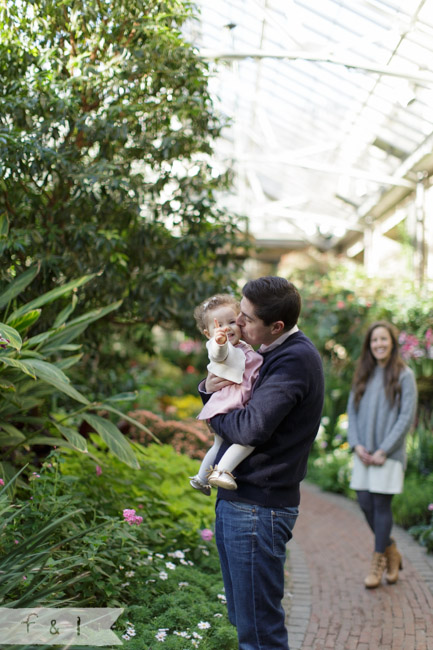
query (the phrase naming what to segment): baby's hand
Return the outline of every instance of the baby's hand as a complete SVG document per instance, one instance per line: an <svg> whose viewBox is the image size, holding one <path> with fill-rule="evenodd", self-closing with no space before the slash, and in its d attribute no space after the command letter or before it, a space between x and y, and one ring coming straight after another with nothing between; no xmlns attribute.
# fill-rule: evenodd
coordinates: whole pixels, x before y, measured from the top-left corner
<svg viewBox="0 0 433 650"><path fill-rule="evenodd" d="M215 340L218 345L222 345L226 343L227 339L227 328L222 328L219 324L217 319L215 317L214 322L215 328L214 332L214 336Z"/></svg>

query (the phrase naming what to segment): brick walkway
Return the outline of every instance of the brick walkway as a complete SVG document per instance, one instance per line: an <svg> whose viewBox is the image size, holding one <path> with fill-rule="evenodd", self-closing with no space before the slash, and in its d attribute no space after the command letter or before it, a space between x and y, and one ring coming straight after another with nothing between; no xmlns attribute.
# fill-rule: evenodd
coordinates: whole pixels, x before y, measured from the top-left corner
<svg viewBox="0 0 433 650"><path fill-rule="evenodd" d="M393 526L393 536L403 556L403 570L397 583L389 586L385 581L378 589L368 590L362 584L371 560L373 537L357 504L339 495L321 492L317 487L304 483L302 487L300 515L294 531L294 539L289 543L288 576L288 590L285 603L290 650L433 650L433 558L403 529Z"/></svg>

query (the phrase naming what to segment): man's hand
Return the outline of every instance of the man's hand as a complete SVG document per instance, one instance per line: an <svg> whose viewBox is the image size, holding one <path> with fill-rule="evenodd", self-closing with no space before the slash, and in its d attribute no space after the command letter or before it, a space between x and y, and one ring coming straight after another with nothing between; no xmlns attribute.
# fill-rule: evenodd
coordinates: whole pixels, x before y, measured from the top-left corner
<svg viewBox="0 0 433 650"><path fill-rule="evenodd" d="M224 328L220 327L218 320L214 317L214 325L215 327L214 332L214 336L215 340L218 345L222 345L226 343L227 339L227 334L228 328Z"/></svg>
<svg viewBox="0 0 433 650"><path fill-rule="evenodd" d="M206 393L212 393L217 391L221 389L234 383L228 380L221 378L217 376L212 373L209 373L205 383L205 389Z"/></svg>

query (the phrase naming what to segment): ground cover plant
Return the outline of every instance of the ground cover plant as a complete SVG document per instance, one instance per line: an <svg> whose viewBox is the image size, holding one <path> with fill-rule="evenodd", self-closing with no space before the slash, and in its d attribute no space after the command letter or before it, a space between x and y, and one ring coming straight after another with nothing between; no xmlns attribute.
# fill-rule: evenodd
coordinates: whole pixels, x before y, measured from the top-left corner
<svg viewBox="0 0 433 650"><path fill-rule="evenodd" d="M0 592L3 607L14 602L42 603L57 606L68 605L125 607L125 612L116 626L119 635L126 635L132 648L151 647L164 637L171 648L236 648L234 630L227 620L221 574L212 530L214 518L214 498L208 498L190 487L188 477L197 471L198 462L177 453L169 446L154 445L144 448L136 446L141 469L133 470L113 456L105 445L95 436L93 454L82 457L68 450L54 450L37 471L27 467L12 485L5 485L0 493L3 506L8 508L8 518L0 533L0 552L7 570L3 582L10 586L7 592ZM38 541L38 556L29 552L33 534ZM12 553L13 562L5 563ZM38 562L43 553L44 562Z"/></svg>

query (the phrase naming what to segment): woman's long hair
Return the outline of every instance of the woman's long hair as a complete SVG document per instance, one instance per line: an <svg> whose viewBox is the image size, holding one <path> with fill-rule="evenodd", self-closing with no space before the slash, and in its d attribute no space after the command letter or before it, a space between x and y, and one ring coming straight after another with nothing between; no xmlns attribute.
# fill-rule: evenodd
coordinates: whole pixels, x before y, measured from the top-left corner
<svg viewBox="0 0 433 650"><path fill-rule="evenodd" d="M370 347L371 339L373 331L379 327L384 327L389 332L392 342L392 349L390 357L384 369L384 383L386 396L391 405L398 404L400 399L401 389L399 378L401 371L406 365L401 357L398 342L398 330L394 325L384 320L380 320L371 324L366 334L363 344L361 354L356 367L352 388L354 393L354 398L355 406L358 407L361 399L365 391L368 382L377 365L377 362L372 353Z"/></svg>

